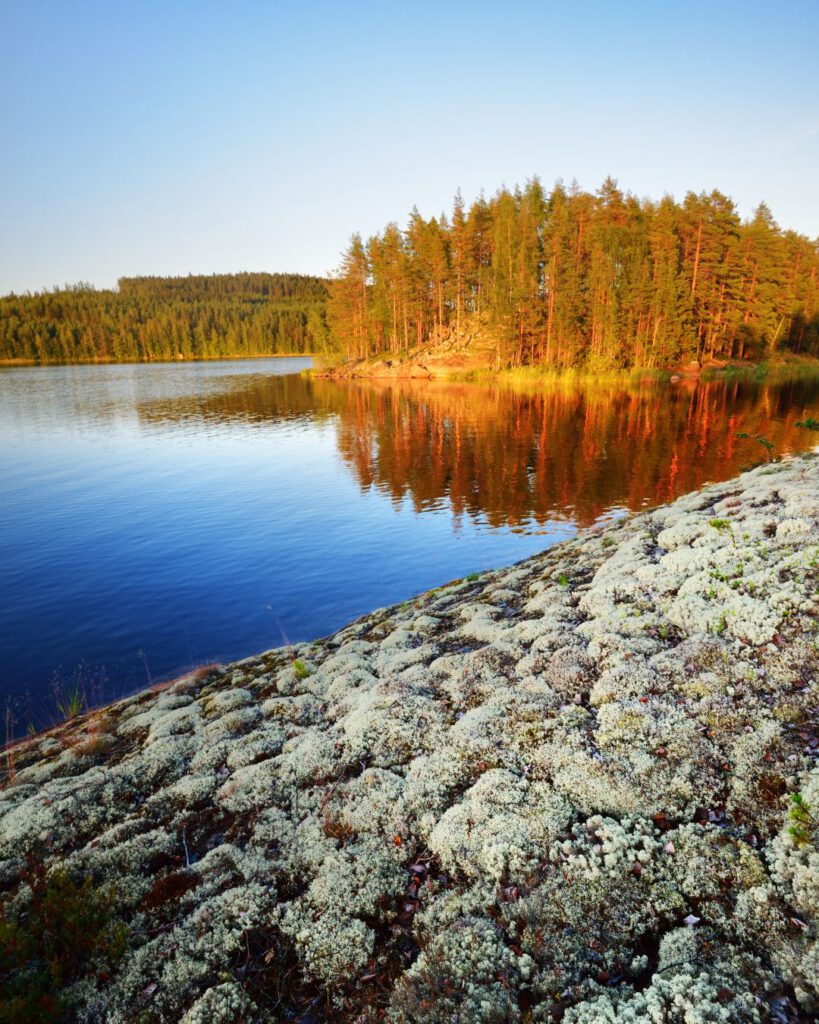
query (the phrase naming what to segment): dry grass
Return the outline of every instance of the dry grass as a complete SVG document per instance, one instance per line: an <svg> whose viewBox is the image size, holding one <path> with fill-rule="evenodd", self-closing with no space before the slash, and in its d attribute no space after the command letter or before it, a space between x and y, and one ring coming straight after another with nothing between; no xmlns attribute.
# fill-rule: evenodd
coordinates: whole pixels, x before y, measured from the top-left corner
<svg viewBox="0 0 819 1024"><path fill-rule="evenodd" d="M190 685L196 685L201 683L208 679L215 671L219 670L223 667L220 663L212 662L197 667L189 671L165 681L153 684L148 688L147 692L156 693L166 691L183 682Z"/></svg>

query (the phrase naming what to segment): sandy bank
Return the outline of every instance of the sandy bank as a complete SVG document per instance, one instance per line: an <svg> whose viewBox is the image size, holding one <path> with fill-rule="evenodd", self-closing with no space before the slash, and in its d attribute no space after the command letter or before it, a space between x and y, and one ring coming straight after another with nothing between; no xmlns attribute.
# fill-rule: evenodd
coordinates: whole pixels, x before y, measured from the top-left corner
<svg viewBox="0 0 819 1024"><path fill-rule="evenodd" d="M819 458L813 455L754 471L602 529L590 530L523 563L452 584L361 619L323 641L274 651L134 697L19 747L0 795L0 881L8 919L21 923L30 912L26 857L64 867L108 896L127 935L123 951L96 950L65 984L76 1021L207 1024L272 1021L451 1022L808 1021L819 1008L819 769L815 768L819 663Z"/></svg>

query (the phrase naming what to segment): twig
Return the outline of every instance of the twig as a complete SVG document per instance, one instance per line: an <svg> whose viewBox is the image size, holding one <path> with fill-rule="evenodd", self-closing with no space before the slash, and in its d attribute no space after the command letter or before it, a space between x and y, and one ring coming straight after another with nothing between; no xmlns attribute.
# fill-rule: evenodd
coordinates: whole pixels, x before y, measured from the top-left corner
<svg viewBox="0 0 819 1024"><path fill-rule="evenodd" d="M187 843L186 838L186 830L187 829L183 828L182 833L182 843L185 855L186 867L190 867L191 861Z"/></svg>

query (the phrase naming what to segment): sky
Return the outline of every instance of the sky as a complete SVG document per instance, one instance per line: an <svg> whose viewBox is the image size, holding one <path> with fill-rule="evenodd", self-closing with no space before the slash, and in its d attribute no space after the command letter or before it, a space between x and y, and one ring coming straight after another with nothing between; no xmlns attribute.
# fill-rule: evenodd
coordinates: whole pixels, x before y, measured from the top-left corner
<svg viewBox="0 0 819 1024"><path fill-rule="evenodd" d="M371 235L393 219L403 224L414 204L427 217L449 209L458 187L467 201L538 175L547 188L559 178L594 191L609 174L627 191L655 198L717 188L734 198L743 217L764 199L781 226L819 237L819 4L818 0L598 2L342 2L131 0L0 0L0 293L31 291L82 281L109 288L122 275L206 273L257 270L329 274L354 230Z"/></svg>

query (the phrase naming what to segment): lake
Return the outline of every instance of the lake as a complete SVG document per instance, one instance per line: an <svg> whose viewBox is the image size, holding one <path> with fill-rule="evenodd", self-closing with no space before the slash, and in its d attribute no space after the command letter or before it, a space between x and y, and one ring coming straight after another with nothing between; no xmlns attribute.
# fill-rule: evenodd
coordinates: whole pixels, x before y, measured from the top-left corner
<svg viewBox="0 0 819 1024"><path fill-rule="evenodd" d="M724 479L767 455L762 445L737 433L762 434L780 455L814 446L818 437L794 424L819 410L819 381L767 385L750 382L580 386L519 390L484 384L337 382L300 376L309 359L269 359L212 363L10 368L0 370L0 645L2 656L1 691L17 733L57 718L57 703L77 687L89 701L107 700L211 661L226 662L282 643L325 635L355 617L463 575L526 557L599 520L670 500L706 481Z"/></svg>

